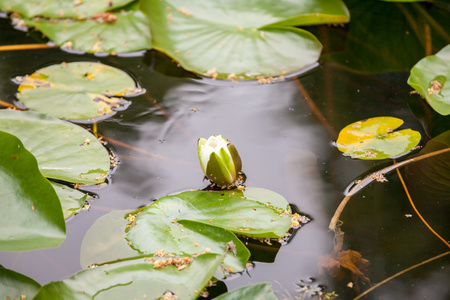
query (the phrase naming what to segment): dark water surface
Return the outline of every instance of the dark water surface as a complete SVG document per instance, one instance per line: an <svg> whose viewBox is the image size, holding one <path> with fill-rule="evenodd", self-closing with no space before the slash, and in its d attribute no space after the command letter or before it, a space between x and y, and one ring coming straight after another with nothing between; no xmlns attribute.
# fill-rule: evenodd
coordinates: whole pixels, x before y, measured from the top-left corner
<svg viewBox="0 0 450 300"><path fill-rule="evenodd" d="M56 63L89 60L112 65L127 71L147 90L146 94L133 98L129 108L98 124L98 133L124 144L110 144L121 162L105 188L89 188L100 197L92 203L91 208L71 218L67 224L67 239L60 248L18 253L0 252L0 265L31 277L42 284L63 279L86 267L80 265L80 249L85 233L99 217L113 210L134 209L168 194L190 189L200 189L206 186L198 163L196 143L198 138L221 134L236 146L241 156L248 186L266 188L279 193L302 212L311 217L312 221L301 228L287 245L283 245L274 258L271 248L259 246L264 262L254 261L254 268L225 280L228 290L253 283L270 281L279 299L294 299L299 296L299 285L301 281L317 290L321 284L329 292L334 291L343 299L355 297L355 286L347 287L349 280L340 281L320 273L318 258L332 252L335 237L327 228L348 184L363 173L388 165L391 161L371 162L354 160L344 157L333 145L339 131L347 124L370 117L393 116L405 120L404 127L421 131L423 145L430 139L408 106L413 96L407 83L409 72L387 72L376 75L363 75L333 62L323 61L308 73L275 84L259 85L255 82L244 83L190 78L166 58L153 51L137 57L97 57L90 55L72 55L55 48L51 49L0 52L0 99L12 103L17 87L10 79L16 75L30 74L42 66ZM343 249L357 251L370 262L367 275L373 284L409 267L450 250L427 229L413 211L396 174L392 172L386 183L374 183L352 198L341 217L345 234ZM450 299L450 260L447 256L408 272L372 292L364 299ZM446 240L450 240L448 192L427 199L426 193L413 199L437 232ZM8 20L0 19L0 45L34 43L33 39L11 28ZM334 33L347 30L322 27ZM368 288L368 284L360 286L363 291Z"/></svg>

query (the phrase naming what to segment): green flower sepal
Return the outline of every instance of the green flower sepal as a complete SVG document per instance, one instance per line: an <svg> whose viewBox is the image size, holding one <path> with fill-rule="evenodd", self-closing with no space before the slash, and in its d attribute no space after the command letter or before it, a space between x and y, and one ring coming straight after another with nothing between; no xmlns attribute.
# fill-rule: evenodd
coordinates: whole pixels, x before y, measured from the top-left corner
<svg viewBox="0 0 450 300"><path fill-rule="evenodd" d="M225 188L235 185L236 181L241 178L242 166L241 159L234 145L220 135L214 135L207 139L201 138L198 141L198 154L202 170L207 178L218 187Z"/></svg>

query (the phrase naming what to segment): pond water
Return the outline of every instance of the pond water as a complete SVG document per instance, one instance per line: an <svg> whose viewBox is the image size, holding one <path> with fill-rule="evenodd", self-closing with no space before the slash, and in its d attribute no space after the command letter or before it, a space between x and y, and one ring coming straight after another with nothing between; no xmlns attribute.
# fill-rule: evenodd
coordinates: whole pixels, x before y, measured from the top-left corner
<svg viewBox="0 0 450 300"><path fill-rule="evenodd" d="M422 146L431 138L409 107L419 98L406 83L409 71L385 72L370 75L357 72L347 66L325 59L306 72L277 83L261 85L254 82L237 82L202 79L183 71L163 55L152 51L133 57L73 55L54 48L49 49L0 52L0 99L13 104L17 86L10 80L13 76L31 73L43 66L66 61L97 61L118 67L130 73L147 92L131 99L132 103L126 110L98 123L98 133L107 138L120 163L104 188L90 187L85 189L98 195L88 211L83 211L67 221L67 240L59 248L19 253L0 252L0 264L34 279L42 284L63 279L86 267L80 265L80 249L85 233L98 218L113 210L135 209L165 195L191 189L202 189L208 185L198 164L196 143L198 138L221 133L236 146L241 156L248 186L270 189L282 195L312 220L299 229L289 243L284 246L255 243L252 250L254 266L241 274L233 275L216 288L221 292L253 283L270 282L279 299L294 299L301 296L301 286L310 286L310 293L324 288L328 292L336 291L340 299L350 299L357 295L357 286L348 284L353 280L350 273L340 280L323 273L318 265L319 258L332 252L334 244L334 234L328 230L328 225L349 184L366 172L379 169L392 163L390 159L378 162L355 160L343 156L333 144L341 128L353 122L375 116L393 116L405 120L404 126L422 133ZM345 232L343 249L358 251L370 264L365 275L375 284L405 269L449 250L447 246L428 230L413 211L397 174L392 172L384 183L374 182L351 199L340 218L343 222L341 229ZM371 292L363 299L450 299L450 257L446 256L401 275ZM447 181L446 190L436 193L423 193L423 189L417 189L411 196L427 221L446 241L450 239L450 224L448 216L450 187ZM349 28L321 27L311 29L325 45L325 55L345 45L332 43L336 36L352 38ZM0 45L36 43L26 33L13 30L7 19L0 19ZM421 179L420 169L410 167L405 178L415 185L427 185L426 179ZM439 124L441 132L450 129L449 118ZM436 20L447 24L450 16L447 10L446 18ZM362 292L370 285L359 282ZM356 49L346 48L349 56ZM376 65L368 55L368 64Z"/></svg>

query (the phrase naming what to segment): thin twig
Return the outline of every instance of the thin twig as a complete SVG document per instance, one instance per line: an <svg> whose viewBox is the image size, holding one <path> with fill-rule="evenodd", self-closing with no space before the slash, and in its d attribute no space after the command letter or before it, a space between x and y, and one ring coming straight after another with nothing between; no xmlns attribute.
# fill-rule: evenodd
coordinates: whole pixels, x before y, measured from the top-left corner
<svg viewBox="0 0 450 300"><path fill-rule="evenodd" d="M46 49L55 48L59 46L51 46L47 44L19 44L17 45L8 45L0 46L0 51L8 51L27 50L42 49Z"/></svg>
<svg viewBox="0 0 450 300"><path fill-rule="evenodd" d="M387 278L373 286L356 297L352 300L356 300L360 299L375 289L389 281L411 270L438 259L447 255L450 254L450 250L446 252L431 258L427 260L410 267L399 272Z"/></svg>
<svg viewBox="0 0 450 300"><path fill-rule="evenodd" d="M10 108L17 110L21 110L23 111L28 109L26 109L20 108L10 103L0 100L0 105L5 107Z"/></svg>
<svg viewBox="0 0 450 300"><path fill-rule="evenodd" d="M414 204L406 185L400 172L399 169L396 169L397 173L402 184L409 201L411 205L415 212L428 229L442 241L450 248L450 244L435 231L425 220L419 212Z"/></svg>
<svg viewBox="0 0 450 300"><path fill-rule="evenodd" d="M424 159L444 153L449 152L450 148L444 149L432 152L408 159L404 161L397 163L382 169L382 170L372 173L364 178L363 180L357 182L357 184L352 188L350 190L340 204L332 218L328 228L332 231L335 231L337 223L341 214L349 200L354 195L362 189L374 181L379 178L380 175L384 175L398 168L406 165L410 163L417 162Z"/></svg>

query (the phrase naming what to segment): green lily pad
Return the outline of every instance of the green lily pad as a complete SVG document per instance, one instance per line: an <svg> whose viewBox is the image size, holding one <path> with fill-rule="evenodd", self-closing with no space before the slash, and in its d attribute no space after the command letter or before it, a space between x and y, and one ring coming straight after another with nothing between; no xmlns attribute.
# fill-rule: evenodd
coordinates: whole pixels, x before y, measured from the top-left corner
<svg viewBox="0 0 450 300"><path fill-rule="evenodd" d="M159 238L167 244L177 242L178 236L183 228L181 225L187 224L192 221L223 228L238 234L256 238L282 238L290 228L291 220L290 208L286 200L277 193L267 190L255 188L248 188L249 192L236 190L214 191L190 191L164 197L150 205L143 208L138 211L135 222L131 223L131 228L128 232L127 239L133 243L133 247L142 251L154 247L154 241L141 238L153 231L153 236L163 233L164 237ZM253 198L251 190L260 190L260 198Z"/></svg>
<svg viewBox="0 0 450 300"><path fill-rule="evenodd" d="M217 297L213 298L213 300L230 300L253 299L277 300L278 300L271 288L271 283L259 283L254 285L244 286L239 288L221 295Z"/></svg>
<svg viewBox="0 0 450 300"><path fill-rule="evenodd" d="M9 0L0 2L0 9L7 11L15 11L27 17L42 16L52 18L64 18L62 17L84 18L112 9L123 6L133 1L134 0L113 0L115 1L107 0L60 0L56 1L50 0Z"/></svg>
<svg viewBox="0 0 450 300"><path fill-rule="evenodd" d="M111 95L120 96L133 96L143 91L136 87L134 80L125 72L116 68L95 62L74 62L53 65L43 68L28 76L20 76L15 79L20 83L17 97L30 109L60 118L75 120L93 118L114 113L118 110L124 109L130 102L123 99L107 96Z"/></svg>
<svg viewBox="0 0 450 300"><path fill-rule="evenodd" d="M73 183L90 184L103 183L109 171L110 163L109 155L106 149L93 135L83 128L68 122L60 120L51 116L29 111L0 110L0 129L15 135L23 142L25 147L37 158L39 169L44 177L60 180Z"/></svg>
<svg viewBox="0 0 450 300"><path fill-rule="evenodd" d="M25 296L25 299L32 299L38 291L40 287L40 284L30 278L26 276L11 270L7 269L0 265L0 299L24 299L20 296Z"/></svg>
<svg viewBox="0 0 450 300"><path fill-rule="evenodd" d="M6 132L0 131L0 139L1 143L0 152L0 181L2 185L0 195L1 208L0 213L0 251L26 251L45 248L58 247L65 239L65 225L60 202L54 190L48 181L40 173L36 159L25 147L17 137Z"/></svg>
<svg viewBox="0 0 450 300"><path fill-rule="evenodd" d="M214 1L151 0L141 2L141 9L149 19L154 48L167 54L179 62L185 69L214 78L243 79L254 79L291 73L312 65L319 58L322 47L320 43L311 33L293 26L330 23L344 23L349 21L349 13L341 0L335 0L253 1L230 1L226 0Z"/></svg>
<svg viewBox="0 0 450 300"><path fill-rule="evenodd" d="M71 50L75 50L89 53L104 52L114 54L133 51L151 49L151 37L149 29L148 21L144 14L138 10L132 11L123 11L115 13L110 13L83 20L73 19L47 19L37 18L24 20L27 25L36 28L56 44L64 49ZM104 21L105 19L110 21Z"/></svg>
<svg viewBox="0 0 450 300"><path fill-rule="evenodd" d="M404 123L402 120L394 117L378 117L356 122L348 125L340 131L336 144L339 150L352 158L356 158L370 160L384 159L398 156L412 150L420 142L421 136L419 132L410 129L406 129L398 131L393 131Z"/></svg>
<svg viewBox="0 0 450 300"><path fill-rule="evenodd" d="M411 69L411 74L408 80L408 84L412 87L424 97L433 109L442 115L450 115L450 81L447 80L450 78L450 45L446 45L442 50L435 54L422 59Z"/></svg>
<svg viewBox="0 0 450 300"><path fill-rule="evenodd" d="M63 281L49 283L41 288L33 300L62 299L68 300L97 299L159 299L168 291L177 295L179 299L196 299L207 284L223 259L223 254L214 254L210 253L191 258L191 262L184 269L180 270L175 265L169 265L157 269L151 259L142 258L101 266L91 269L81 271ZM165 259L155 257L156 261Z"/></svg>
<svg viewBox="0 0 450 300"><path fill-rule="evenodd" d="M50 182L57 194L60 200L64 216L65 219L79 212L85 205L88 199L93 199L88 194L61 184L53 182Z"/></svg>
<svg viewBox="0 0 450 300"><path fill-rule="evenodd" d="M165 241L163 240L167 235L164 228L160 228L160 232L149 232L142 236L136 238L147 241L151 246L139 251L130 246L129 242L126 238L126 229L129 222L127 217L133 215L133 211L113 211L100 218L93 224L84 237L81 249L80 262L83 268L87 267L90 265L131 257L158 252L161 253L181 255L194 255L207 250L212 253L222 253L228 242L233 242L236 250L236 256L232 255L225 256L223 267L227 268L235 272L242 271L245 267L250 256L250 252L240 240L232 233L221 228L200 223L186 221L183 225L183 232L178 232L179 241Z"/></svg>

